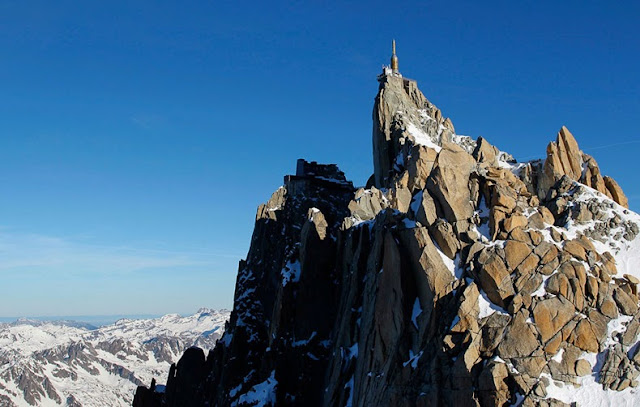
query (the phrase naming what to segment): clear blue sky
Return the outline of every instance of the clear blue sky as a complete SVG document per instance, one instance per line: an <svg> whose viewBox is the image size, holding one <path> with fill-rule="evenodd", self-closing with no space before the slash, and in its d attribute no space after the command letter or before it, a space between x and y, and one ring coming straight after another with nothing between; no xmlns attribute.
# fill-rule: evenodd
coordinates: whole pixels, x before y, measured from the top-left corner
<svg viewBox="0 0 640 407"><path fill-rule="evenodd" d="M562 125L567 125L585 151L594 155L604 173L615 177L629 197L632 209L640 210L639 168L640 136L637 123L640 111L640 3L632 1L371 2L293 2L39 1L0 2L0 282L0 316L191 312L202 306L231 307L238 260L247 254L256 209L282 182L282 176L294 171L297 158L337 163L356 184L364 184L371 172L371 111L381 65L388 62L391 38L397 39L401 72L417 80L423 92L453 120L457 133L483 137L522 160L544 156L546 146Z"/></svg>

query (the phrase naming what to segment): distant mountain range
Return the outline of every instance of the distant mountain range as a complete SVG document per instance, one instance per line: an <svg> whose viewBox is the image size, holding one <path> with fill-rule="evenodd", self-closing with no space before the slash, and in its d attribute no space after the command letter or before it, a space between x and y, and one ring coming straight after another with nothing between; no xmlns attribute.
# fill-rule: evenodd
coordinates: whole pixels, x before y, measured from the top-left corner
<svg viewBox="0 0 640 407"><path fill-rule="evenodd" d="M192 346L208 349L213 348L217 339L221 337L230 312L225 310L217 311L204 308L186 318L175 313L152 319L121 319L112 324L97 328L90 323L71 321L42 321L31 319L20 319L11 323L0 324L0 405L4 407L17 406L131 406L136 385L147 383L154 377L164 377L171 363L176 362L183 351Z"/></svg>
<svg viewBox="0 0 640 407"><path fill-rule="evenodd" d="M111 324L121 319L152 319L161 317L163 314L116 314L112 315L92 315L70 316L40 316L18 317L0 317L0 324L6 323L23 322L54 322L58 323L63 322L76 323L81 323L92 329Z"/></svg>

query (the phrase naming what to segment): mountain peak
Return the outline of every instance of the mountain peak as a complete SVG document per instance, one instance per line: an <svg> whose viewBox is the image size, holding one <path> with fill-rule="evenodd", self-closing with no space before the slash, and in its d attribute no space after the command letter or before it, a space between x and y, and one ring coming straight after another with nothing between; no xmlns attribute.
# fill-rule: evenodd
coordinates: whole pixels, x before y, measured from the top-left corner
<svg viewBox="0 0 640 407"><path fill-rule="evenodd" d="M171 372L164 394L139 386L135 407L191 405L303 405L307 406L434 405L500 406L509 404L562 406L572 403L590 403L595 399L611 404L638 403L636 378L640 375L640 311L637 285L640 281L640 216L625 208L626 198L616 182L602 175L594 159L580 151L576 139L564 126L549 145L545 160L520 163L485 140L456 135L452 122L422 94L415 81L402 76L391 67L382 72L373 112L373 175L365 188L355 189L337 166L298 161L296 175L285 176L285 184L259 209L247 259L240 262L233 309L226 332L209 356L191 350Z"/></svg>

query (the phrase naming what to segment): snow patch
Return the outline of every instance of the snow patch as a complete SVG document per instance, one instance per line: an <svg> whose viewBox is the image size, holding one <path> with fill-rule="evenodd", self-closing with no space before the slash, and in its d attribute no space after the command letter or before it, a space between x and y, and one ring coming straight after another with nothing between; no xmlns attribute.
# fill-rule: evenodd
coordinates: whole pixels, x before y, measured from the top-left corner
<svg viewBox="0 0 640 407"><path fill-rule="evenodd" d="M305 340L300 340L292 342L292 347L296 347L308 345L311 340L317 335L317 331L313 331L309 338Z"/></svg>
<svg viewBox="0 0 640 407"><path fill-rule="evenodd" d="M412 315L411 319L416 329L418 329L417 319L420 314L422 313L422 309L418 297L416 297L413 308Z"/></svg>
<svg viewBox="0 0 640 407"><path fill-rule="evenodd" d="M403 218L402 221L403 226L407 229L412 229L416 227L416 221L412 220L408 218Z"/></svg>
<svg viewBox="0 0 640 407"><path fill-rule="evenodd" d="M607 339L604 346L614 345L618 341L614 338L618 333L622 333L626 331L626 324L633 319L633 317L621 314L618 318L611 320L607 325Z"/></svg>
<svg viewBox="0 0 640 407"><path fill-rule="evenodd" d="M502 308L492 303L488 298L486 294L483 290L479 290L480 294L478 297L479 313L478 319L481 319L489 316L496 312L507 315L509 314Z"/></svg>
<svg viewBox="0 0 640 407"><path fill-rule="evenodd" d="M531 295L533 297L543 297L547 294L546 287L546 281L552 276L550 275L543 275L542 277L542 281L540 285Z"/></svg>
<svg viewBox="0 0 640 407"><path fill-rule="evenodd" d="M410 209L414 214L417 213L422 203L423 195L424 191L420 190L412 199L412 201L410 205Z"/></svg>
<svg viewBox="0 0 640 407"><path fill-rule="evenodd" d="M243 404L249 404L255 407L264 407L268 405L275 405L276 399L276 388L278 383L275 378L275 370L273 370L269 378L268 378L263 382L259 383L254 386L246 393L240 396L236 402L232 403L232 407Z"/></svg>
<svg viewBox="0 0 640 407"><path fill-rule="evenodd" d="M300 278L301 271L301 267L299 261L293 262L289 261L281 271L282 279L282 286L284 287L290 282L299 282Z"/></svg>
<svg viewBox="0 0 640 407"><path fill-rule="evenodd" d="M416 369L419 358L423 355L423 351L421 351L417 354L416 354L411 350L409 350L409 356L410 356L409 360L408 360L403 363L403 367L405 367L408 365L410 365L412 369Z"/></svg>
<svg viewBox="0 0 640 407"><path fill-rule="evenodd" d="M353 403L354 385L354 377L352 376L349 381L345 384L344 388L345 390L349 389L349 396L345 404L345 407L353 407Z"/></svg>
<svg viewBox="0 0 640 407"><path fill-rule="evenodd" d="M639 394L637 388L628 388L622 391L604 390L601 384L597 383L594 375L589 375L577 378L579 388L572 385L554 381L549 374L544 373L540 376L546 377L550 382L546 389L547 394L547 398L553 398L569 404L574 403L578 406L592 407L617 406L633 406L637 405Z"/></svg>
<svg viewBox="0 0 640 407"><path fill-rule="evenodd" d="M442 252L438 245L434 242L433 242L444 264L454 277L456 277L456 266L454 260L449 258L449 257Z"/></svg>
<svg viewBox="0 0 640 407"><path fill-rule="evenodd" d="M406 130L413 138L416 144L420 144L433 149L437 152L441 151L442 147L433 142L431 138L423 130L416 127L413 123L409 122L406 126Z"/></svg>
<svg viewBox="0 0 640 407"><path fill-rule="evenodd" d="M558 363L561 363L563 358L564 350L564 348L562 348L550 359Z"/></svg>
<svg viewBox="0 0 640 407"><path fill-rule="evenodd" d="M352 347L347 348L347 356L346 354L347 359L356 358L357 358L359 351L358 344L356 341L356 343L351 346Z"/></svg>

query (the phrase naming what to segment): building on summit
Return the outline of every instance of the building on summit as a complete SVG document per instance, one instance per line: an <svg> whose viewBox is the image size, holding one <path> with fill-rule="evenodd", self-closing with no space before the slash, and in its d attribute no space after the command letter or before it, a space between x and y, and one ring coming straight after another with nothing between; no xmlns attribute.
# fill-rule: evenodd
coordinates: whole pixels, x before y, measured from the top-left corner
<svg viewBox="0 0 640 407"><path fill-rule="evenodd" d="M402 77L399 71L398 64L398 58L396 54L396 45L395 40L392 40L392 55L390 59L390 65L383 65L383 71L378 77L378 81L382 80L385 76L391 76Z"/></svg>

